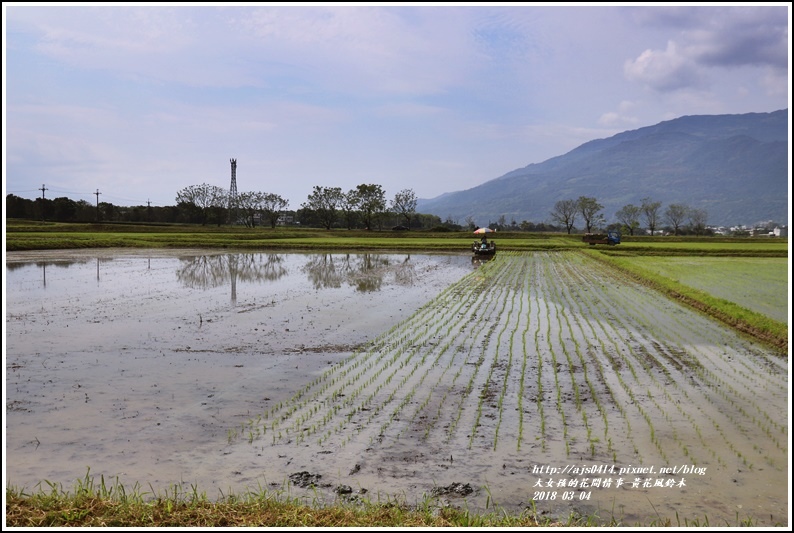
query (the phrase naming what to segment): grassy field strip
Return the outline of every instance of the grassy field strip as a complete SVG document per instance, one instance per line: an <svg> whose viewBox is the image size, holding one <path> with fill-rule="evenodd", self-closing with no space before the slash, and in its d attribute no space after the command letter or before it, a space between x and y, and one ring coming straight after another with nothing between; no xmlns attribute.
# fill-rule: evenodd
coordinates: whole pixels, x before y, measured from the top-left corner
<svg viewBox="0 0 794 533"><path fill-rule="evenodd" d="M712 253L728 253L739 254L751 252L755 254L762 252L778 253L785 254L788 249L788 239L756 239L752 240L738 239L732 241L707 239L690 241L674 240L666 237L657 241L649 241L642 239L633 242L625 238L621 245L621 249L625 247L634 250L672 251L672 255L683 250L690 252L704 251Z"/></svg>
<svg viewBox="0 0 794 533"><path fill-rule="evenodd" d="M751 444L737 445L738 435L747 435L746 423L755 423L779 449L779 440L752 416L748 416L741 404L760 404L756 401L739 393L733 385L738 377L732 373L726 374L726 379L717 379L715 371L705 369L705 364L724 373L733 366L732 360L743 356L741 351L730 356L724 351L715 349L713 341L709 342L710 337L725 338L725 334L715 333L720 328L703 317L688 311L649 316L645 311L650 308L635 298L624 302L630 309L633 320L657 342L643 344L646 361L658 363L665 360L672 368L665 370L671 377L666 384L679 388L690 406L695 406L712 427L710 432L716 431L743 464L748 465L747 456L752 448L759 448ZM688 382L696 386L682 389L677 384ZM772 390L780 390L779 386L773 386ZM758 373L763 369L756 365ZM696 426L698 434L702 428Z"/></svg>
<svg viewBox="0 0 794 533"><path fill-rule="evenodd" d="M783 322L788 321L788 288L785 275L788 264L787 258L739 257L642 257L636 256L625 260L683 284L706 292L716 297L731 301L748 309L768 316L773 319Z"/></svg>

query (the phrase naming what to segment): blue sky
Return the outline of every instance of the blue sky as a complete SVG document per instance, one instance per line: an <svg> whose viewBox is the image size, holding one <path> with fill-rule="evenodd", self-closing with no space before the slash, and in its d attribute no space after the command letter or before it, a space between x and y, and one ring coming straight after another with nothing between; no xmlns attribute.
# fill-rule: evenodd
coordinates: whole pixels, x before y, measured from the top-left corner
<svg viewBox="0 0 794 533"><path fill-rule="evenodd" d="M64 196L94 204L97 199L119 205L174 205L177 190L203 183L230 188L230 158L237 158L237 190L280 194L296 210L316 185L349 190L362 183L380 183L389 199L402 189L412 189L421 199L470 188L514 170L568 152L584 142L686 115L769 112L790 107L790 4L573 5L483 4L305 4L300 6L259 3L204 5L40 5L3 3L3 191L27 198Z"/></svg>

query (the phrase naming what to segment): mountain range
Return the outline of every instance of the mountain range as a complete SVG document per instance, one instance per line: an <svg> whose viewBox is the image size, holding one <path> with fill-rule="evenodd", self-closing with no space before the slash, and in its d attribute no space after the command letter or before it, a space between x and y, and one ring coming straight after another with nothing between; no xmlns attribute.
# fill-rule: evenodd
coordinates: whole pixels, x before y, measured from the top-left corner
<svg viewBox="0 0 794 533"><path fill-rule="evenodd" d="M446 193L431 199L418 199L417 212L431 214L463 224L470 219L482 227L503 217L504 222L552 222L551 213L556 202L582 196L594 198L603 208L602 213L607 224L615 222L615 212L629 204L640 206L644 197L661 204L660 214L671 203L706 210L708 226L750 225L762 221L772 221L788 225L789 149L789 128L788 109L765 113L686 116L585 143L565 154L515 170L467 190Z"/></svg>

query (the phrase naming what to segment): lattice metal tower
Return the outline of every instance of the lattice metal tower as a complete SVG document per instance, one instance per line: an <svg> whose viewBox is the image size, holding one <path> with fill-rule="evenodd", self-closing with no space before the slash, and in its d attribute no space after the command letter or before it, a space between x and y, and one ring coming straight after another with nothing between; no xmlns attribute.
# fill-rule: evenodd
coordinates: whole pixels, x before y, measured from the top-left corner
<svg viewBox="0 0 794 533"><path fill-rule="evenodd" d="M237 164L236 159L230 159L231 165L231 181L229 193L229 203L228 207L229 211L229 222L235 225L238 221L237 214L238 200L238 196L236 178L236 172Z"/></svg>

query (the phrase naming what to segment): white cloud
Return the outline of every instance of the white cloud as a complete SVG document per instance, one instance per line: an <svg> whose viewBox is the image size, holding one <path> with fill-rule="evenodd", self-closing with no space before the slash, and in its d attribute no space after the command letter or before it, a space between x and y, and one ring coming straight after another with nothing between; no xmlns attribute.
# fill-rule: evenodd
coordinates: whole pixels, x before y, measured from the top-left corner
<svg viewBox="0 0 794 533"><path fill-rule="evenodd" d="M624 71L627 79L639 82L657 91L666 92L694 86L699 86L703 84L702 75L691 60L680 53L674 41L669 41L664 51L645 50L638 58L625 62Z"/></svg>

